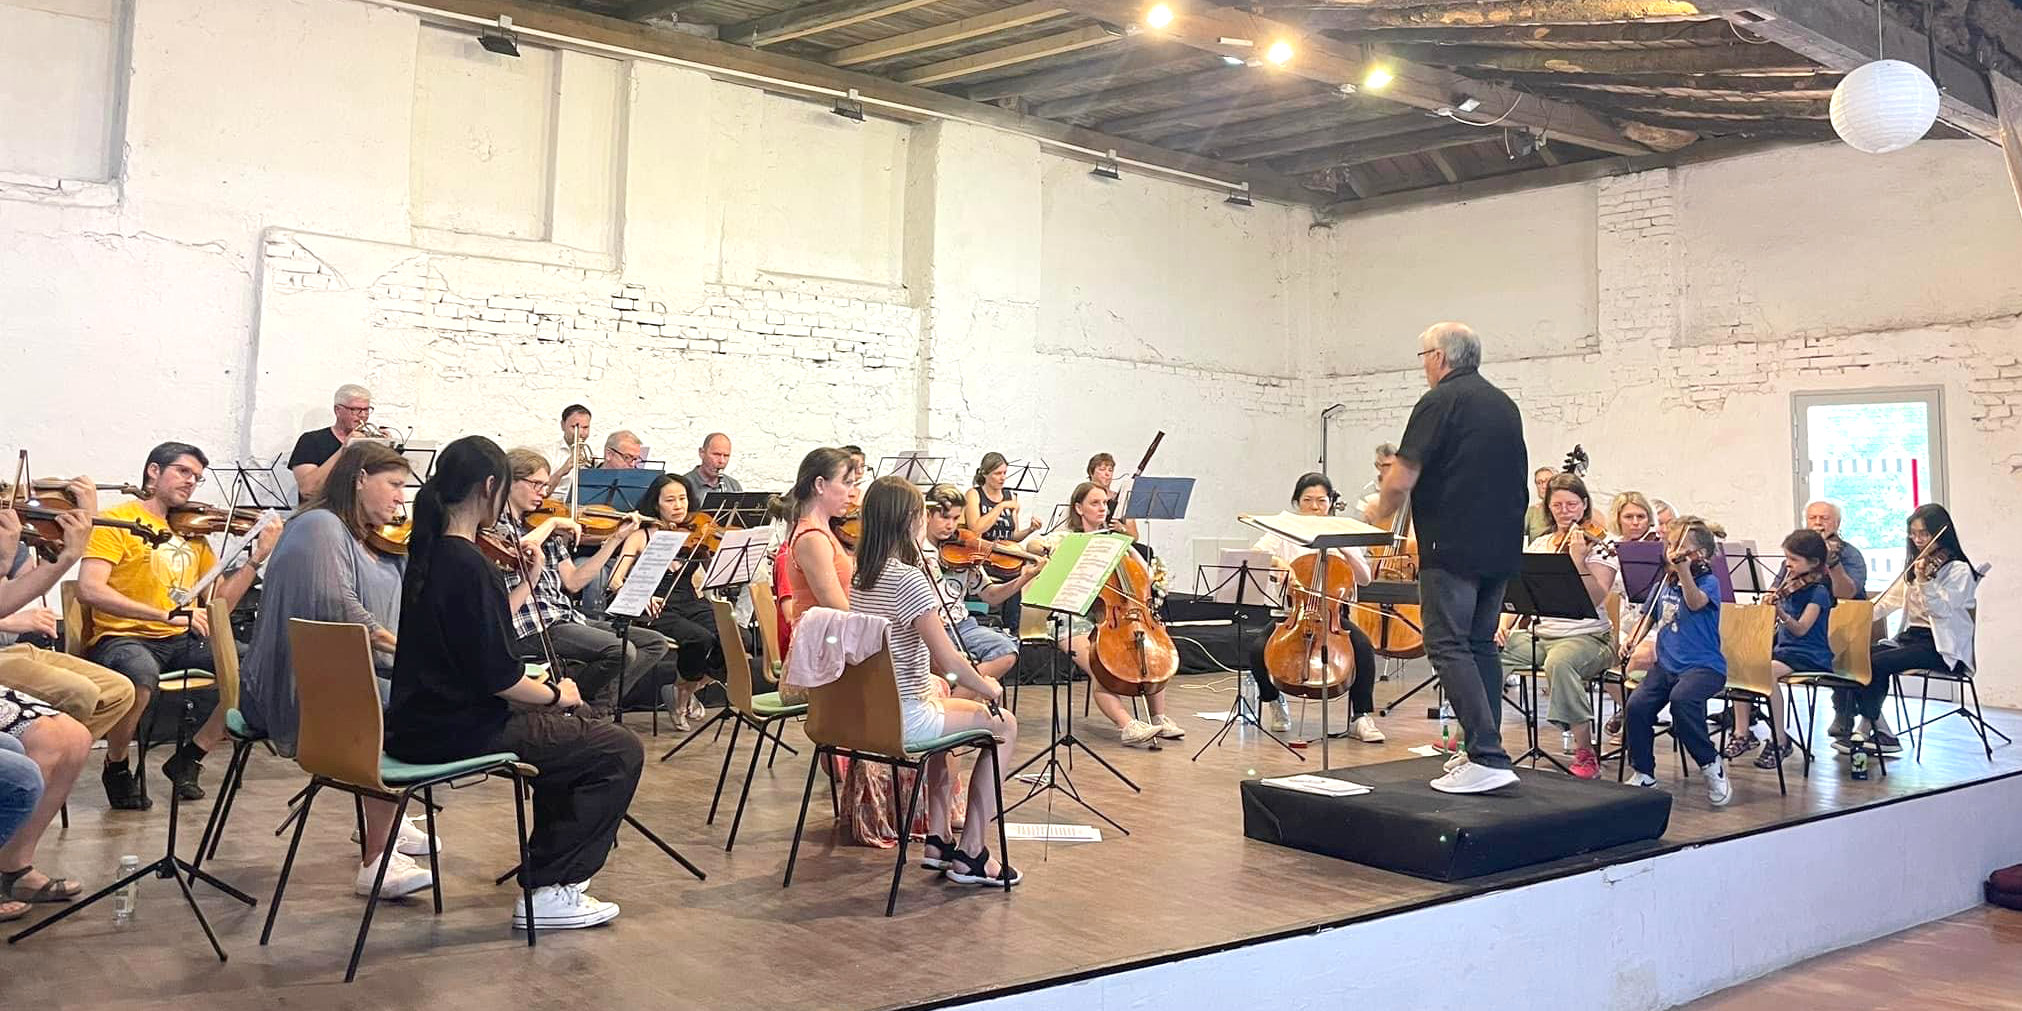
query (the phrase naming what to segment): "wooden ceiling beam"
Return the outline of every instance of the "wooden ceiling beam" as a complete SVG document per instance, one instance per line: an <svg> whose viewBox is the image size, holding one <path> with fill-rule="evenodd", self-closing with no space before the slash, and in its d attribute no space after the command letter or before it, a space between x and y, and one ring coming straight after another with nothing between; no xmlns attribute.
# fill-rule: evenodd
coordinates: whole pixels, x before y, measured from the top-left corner
<svg viewBox="0 0 2022 1011"><path fill-rule="evenodd" d="M1877 17L1874 4L1855 0L1699 0L1709 13L1724 13L1742 29L1808 58L1830 70L1849 71L1876 58ZM1972 136L1999 143L1998 119L1988 72L1943 49L1938 50L1936 68L1930 66L1930 44L1926 34L1892 18L1883 18L1883 44L1888 56L1923 67L1940 85L1940 118Z"/></svg>
<svg viewBox="0 0 2022 1011"><path fill-rule="evenodd" d="M1450 121L1417 113L1409 113L1361 122L1334 125L1321 129L1283 135L1244 144L1213 143L1212 149L1220 152L1217 156L1229 161L1246 162L1273 158L1323 147L1331 147L1429 131L1452 125Z"/></svg>
<svg viewBox="0 0 2022 1011"><path fill-rule="evenodd" d="M638 21L667 14L677 14L686 9L697 6L709 0L635 0L624 8L622 16L627 20Z"/></svg>
<svg viewBox="0 0 2022 1011"><path fill-rule="evenodd" d="M1762 93L1766 94L1824 92L1829 94L1844 76L1836 73L1751 76L1724 75L1648 74L1630 76L1572 75L1547 72L1504 74L1494 75L1528 88L1559 88L1616 93L1661 93L1668 90L1682 90L1742 94Z"/></svg>
<svg viewBox="0 0 2022 1011"><path fill-rule="evenodd" d="M1182 65L1196 69L1199 63L1198 54L1140 35L1127 38L1120 44L1098 50L1091 57L1065 65L968 85L960 92L972 101L988 102L1011 97L1021 97L1067 89L1086 89L1123 75Z"/></svg>
<svg viewBox="0 0 2022 1011"><path fill-rule="evenodd" d="M1340 95L1330 95L1326 103L1290 113L1223 123L1164 136L1160 144L1181 149L1196 150L1206 145L1223 146L1273 139L1330 128L1344 128L1352 123L1351 108Z"/></svg>
<svg viewBox="0 0 2022 1011"><path fill-rule="evenodd" d="M961 78L1120 41L1124 37L1122 32L1102 25L1091 26L1052 34L1015 44L921 66L892 75L900 83L921 86L935 85Z"/></svg>
<svg viewBox="0 0 2022 1011"><path fill-rule="evenodd" d="M1638 48L1659 45L1687 46L1725 44L1742 41L1735 28L1725 20L1716 18L1696 21L1632 22L1597 24L1550 24L1479 27L1462 25L1414 28L1360 28L1344 29L1308 21L1307 26L1328 31L1341 41L1381 44L1447 44L1606 48ZM1353 12L1334 8L1315 13L1315 17Z"/></svg>
<svg viewBox="0 0 2022 1011"><path fill-rule="evenodd" d="M1416 3L1400 6L1366 2L1340 5L1316 4L1312 0L1262 1L1257 10L1293 18L1303 11L1305 24L1316 29L1475 27L1557 24L1593 24L1699 18L1707 15L1696 0L1488 0L1481 2Z"/></svg>
<svg viewBox="0 0 2022 1011"><path fill-rule="evenodd" d="M1451 184L1459 182L1459 176L1449 161L1440 150L1433 150L1425 153L1427 157L1435 166L1447 183Z"/></svg>
<svg viewBox="0 0 2022 1011"><path fill-rule="evenodd" d="M1031 0L1014 6L962 19L946 24L918 30L831 51L823 59L832 66L850 66L890 59L920 51L937 48L1040 22L1069 13L1067 9L1050 0Z"/></svg>
<svg viewBox="0 0 2022 1011"><path fill-rule="evenodd" d="M1180 131L1208 131L1282 114L1332 106L1344 100L1339 94L1331 91L1310 91L1280 99L1259 101L1256 94L1245 92L1227 98L1195 103L1158 111L1134 114L1103 121L1098 127L1107 132L1154 137L1161 137Z"/></svg>
<svg viewBox="0 0 2022 1011"><path fill-rule="evenodd" d="M761 47L785 42L926 6L939 0L817 0L769 15L720 27L718 36L721 41L734 45Z"/></svg>
<svg viewBox="0 0 2022 1011"><path fill-rule="evenodd" d="M1807 73L1818 69L1810 60L1773 45L1736 45L1732 46L1633 51L1575 50L1522 50L1460 45L1416 45L1386 46L1384 50L1417 62L1487 71L1617 75L1743 72Z"/></svg>
<svg viewBox="0 0 2022 1011"><path fill-rule="evenodd" d="M1449 124L1437 130L1350 144L1322 147L1266 161L1274 170L1295 176L1346 166L1361 164L1448 148L1468 146L1499 138L1500 131L1477 129Z"/></svg>
<svg viewBox="0 0 2022 1011"><path fill-rule="evenodd" d="M1037 103L1027 110L1030 114L1051 119L1066 119L1080 117L1099 110L1172 95L1217 97L1241 88L1246 95L1287 93L1287 82L1281 78L1273 80L1242 73L1246 68L1214 67L1209 69Z"/></svg>
<svg viewBox="0 0 2022 1011"><path fill-rule="evenodd" d="M1556 139L1612 153L1634 153L1646 150L1606 120L1576 105L1533 97L1471 77L1394 58L1375 58L1361 48L1303 32L1301 28L1228 7L1185 8L1158 34L1205 52L1238 57L1252 56L1275 39L1297 39L1294 57L1284 66L1267 72L1291 74L1333 86L1361 86L1372 67L1385 66L1394 78L1371 96L1427 111L1453 105L1456 95L1467 95L1481 102L1476 114L1487 121L1502 117L1509 126L1549 130ZM1116 24L1132 24L1141 13L1134 0L1062 0L1079 12ZM1223 38L1252 40L1248 47L1221 42Z"/></svg>

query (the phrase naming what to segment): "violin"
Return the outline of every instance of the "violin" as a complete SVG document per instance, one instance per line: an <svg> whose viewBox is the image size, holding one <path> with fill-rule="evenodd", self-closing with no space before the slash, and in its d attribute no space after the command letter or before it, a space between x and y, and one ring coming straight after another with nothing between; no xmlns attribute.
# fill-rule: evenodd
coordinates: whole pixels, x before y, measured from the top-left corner
<svg viewBox="0 0 2022 1011"><path fill-rule="evenodd" d="M635 512L621 511L605 505L579 505L572 514L569 504L557 499L544 499L524 518L524 524L531 529L550 519L572 519L579 527L578 543L585 545L599 544L615 534L629 520L643 527L666 530L670 525L651 520Z"/></svg>
<svg viewBox="0 0 2022 1011"><path fill-rule="evenodd" d="M474 542L484 556L491 561L504 573L522 573L525 561L518 539L496 527L480 529L475 535Z"/></svg>
<svg viewBox="0 0 2022 1011"><path fill-rule="evenodd" d="M831 517L829 521L831 531L847 550L854 551L861 538L862 528L861 511L860 507L853 506L845 513Z"/></svg>
<svg viewBox="0 0 2022 1011"><path fill-rule="evenodd" d="M1828 577L1823 566L1795 576L1787 576L1770 589L1762 598L1761 603L1777 605L1811 586L1827 583Z"/></svg>
<svg viewBox="0 0 2022 1011"><path fill-rule="evenodd" d="M366 529L366 539L368 546L382 554L394 556L405 556L408 552L408 546L412 532L412 519L403 517L393 522Z"/></svg>
<svg viewBox="0 0 2022 1011"><path fill-rule="evenodd" d="M234 536L247 534L259 520L264 511L250 507L239 507L228 509L208 504L192 502L169 508L167 519L170 530L184 539L195 539L221 532Z"/></svg>
<svg viewBox="0 0 2022 1011"><path fill-rule="evenodd" d="M1026 563L1044 562L1044 558L1003 542L987 541L974 531L957 530L953 539L939 544L937 553L942 566L954 569L968 569L982 566L990 576L1001 579L1015 578Z"/></svg>
<svg viewBox="0 0 2022 1011"><path fill-rule="evenodd" d="M1353 571L1347 560L1329 560L1327 586L1316 587L1319 552L1294 559L1288 579L1287 614L1265 643L1265 658L1267 671L1282 692L1302 698L1321 699L1339 697L1353 681L1356 673L1352 639L1343 627L1341 611L1347 604L1347 594L1353 589Z"/></svg>
<svg viewBox="0 0 2022 1011"><path fill-rule="evenodd" d="M1122 696L1147 696L1158 693L1178 670L1179 660L1175 644L1150 605L1151 575L1145 563L1136 551L1125 550L1122 561L1104 583L1097 597L1103 616L1093 631L1090 662L1091 673L1105 691Z"/></svg>
<svg viewBox="0 0 2022 1011"><path fill-rule="evenodd" d="M712 553L720 548L721 541L727 530L723 525L708 514L696 512L691 514L676 527L687 530L689 537L684 546L684 554Z"/></svg>
<svg viewBox="0 0 2022 1011"><path fill-rule="evenodd" d="M62 479L37 479L26 483L24 488L0 483L0 508L12 508L22 521L24 539L44 561L53 562L61 555L63 535L57 518L61 513L82 511L82 507ZM154 529L134 521L121 520L93 515L90 519L92 526L126 530L153 546L165 544L174 536L167 531ZM129 485L109 486L135 495L138 490Z"/></svg>

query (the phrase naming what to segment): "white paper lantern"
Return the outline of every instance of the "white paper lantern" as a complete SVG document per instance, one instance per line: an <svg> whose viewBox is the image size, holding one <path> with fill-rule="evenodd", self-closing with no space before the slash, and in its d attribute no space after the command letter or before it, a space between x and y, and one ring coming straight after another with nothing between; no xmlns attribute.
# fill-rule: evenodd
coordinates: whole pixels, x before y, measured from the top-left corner
<svg viewBox="0 0 2022 1011"><path fill-rule="evenodd" d="M1927 133L1936 119L1940 101L1939 91L1921 68L1901 60L1887 59L1868 63L1850 72L1834 91L1830 104L1830 120L1838 136L1853 148L1871 154L1888 153L1909 146Z"/></svg>

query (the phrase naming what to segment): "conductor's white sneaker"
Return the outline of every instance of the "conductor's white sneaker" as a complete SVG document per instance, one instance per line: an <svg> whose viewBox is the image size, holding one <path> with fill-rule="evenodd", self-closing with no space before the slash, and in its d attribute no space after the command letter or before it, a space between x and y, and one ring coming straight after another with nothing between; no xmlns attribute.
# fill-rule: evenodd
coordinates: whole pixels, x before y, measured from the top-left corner
<svg viewBox="0 0 2022 1011"><path fill-rule="evenodd" d="M1515 784L1519 781L1517 774L1511 769L1495 769L1469 762L1431 782L1431 787L1441 792L1457 794L1469 794L1487 792Z"/></svg>

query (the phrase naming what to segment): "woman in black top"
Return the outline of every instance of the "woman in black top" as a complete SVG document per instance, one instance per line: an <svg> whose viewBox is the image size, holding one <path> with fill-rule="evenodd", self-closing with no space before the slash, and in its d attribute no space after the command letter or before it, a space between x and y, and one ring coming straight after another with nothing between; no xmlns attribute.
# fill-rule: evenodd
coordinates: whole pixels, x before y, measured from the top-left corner
<svg viewBox="0 0 2022 1011"><path fill-rule="evenodd" d="M572 714L582 700L572 680L535 681L524 677L503 579L474 542L479 531L498 521L511 474L503 450L486 438L471 435L449 444L438 458L434 476L419 490L414 511L384 747L388 754L405 762L438 763L509 751L541 771L533 780L533 822L526 873L533 887L533 916L540 929L589 927L617 917L619 907L584 895L586 883L602 866L640 778L644 754L637 738L621 727ZM525 927L528 911L516 901L514 927ZM523 565L541 566L540 552L527 552Z"/></svg>
<svg viewBox="0 0 2022 1011"><path fill-rule="evenodd" d="M643 623L675 645L673 653L659 662L641 685L628 689L627 705L653 704L663 685L676 684L675 729L688 730L691 722L707 716L695 693L705 678L724 670L711 606L696 589L706 569L707 558L697 558L688 544L662 577ZM687 523L691 514L690 487L680 476L664 472L649 484L640 499L642 511L664 523L677 526ZM629 534L614 563L608 590L613 598L632 568L628 558L634 561L649 539L649 531L642 529Z"/></svg>

